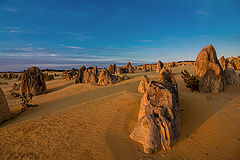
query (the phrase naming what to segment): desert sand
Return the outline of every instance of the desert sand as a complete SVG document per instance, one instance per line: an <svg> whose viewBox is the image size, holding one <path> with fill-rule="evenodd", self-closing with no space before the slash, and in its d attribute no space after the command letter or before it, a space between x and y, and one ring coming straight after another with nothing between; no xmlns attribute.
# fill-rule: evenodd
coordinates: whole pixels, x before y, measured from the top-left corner
<svg viewBox="0 0 240 160"><path fill-rule="evenodd" d="M169 150L165 151L161 150L157 153L153 155L144 154L142 145L130 139L129 136L136 125L140 100L143 95L137 92L137 88L142 76L146 74L152 79L157 79L158 74L154 71L148 72L137 72L133 74L128 74L131 78L111 86L102 86L86 84L74 84L73 80L67 81L59 77L51 81L47 81L47 94L40 95L33 98L33 104L38 104L38 107L27 111L4 123L0 127L0 159L81 159L85 160L89 159L106 160L104 159L138 160L145 159L149 160L160 159L229 159L234 160L240 159L239 153L240 149L240 87L227 86L224 92L220 93L207 93L193 92L185 86L180 73L183 69L187 69L190 73L194 73L194 66L172 67L173 73L177 81L179 93L181 113L181 126L180 137L177 143ZM15 115L21 109L18 99L10 96L8 92L14 80L8 80L9 85L2 87L8 101L10 109Z"/></svg>

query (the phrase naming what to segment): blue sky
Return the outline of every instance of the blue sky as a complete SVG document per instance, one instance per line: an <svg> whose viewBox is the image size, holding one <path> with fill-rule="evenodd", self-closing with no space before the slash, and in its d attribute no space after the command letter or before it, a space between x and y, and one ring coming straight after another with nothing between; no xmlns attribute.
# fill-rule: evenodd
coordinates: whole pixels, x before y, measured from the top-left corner
<svg viewBox="0 0 240 160"><path fill-rule="evenodd" d="M26 69L26 67L34 65L43 68L58 68L69 69L73 67L79 68L83 64L88 66L92 65L107 66L111 63L124 64L129 60L135 64L151 63L155 62L159 59L165 62L183 60L195 60L197 55L203 47L211 43L216 48L218 56L240 56L240 0L122 0L33 0L0 0L0 71L12 71Z"/></svg>

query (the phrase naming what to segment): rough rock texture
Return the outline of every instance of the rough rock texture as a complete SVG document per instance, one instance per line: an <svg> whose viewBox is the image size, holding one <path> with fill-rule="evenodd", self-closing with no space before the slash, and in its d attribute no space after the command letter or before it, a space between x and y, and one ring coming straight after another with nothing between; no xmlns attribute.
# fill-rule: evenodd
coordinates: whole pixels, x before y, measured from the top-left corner
<svg viewBox="0 0 240 160"><path fill-rule="evenodd" d="M147 67L148 72L149 71L153 71L153 67L150 63Z"/></svg>
<svg viewBox="0 0 240 160"><path fill-rule="evenodd" d="M170 67L176 67L176 65L177 67L176 62L171 62L170 65Z"/></svg>
<svg viewBox="0 0 240 160"><path fill-rule="evenodd" d="M231 85L238 86L240 85L240 81L239 77L236 73L232 68L227 68L227 69L223 71L224 78L227 85Z"/></svg>
<svg viewBox="0 0 240 160"><path fill-rule="evenodd" d="M97 66L94 66L93 68L93 72L97 77L98 74L98 70Z"/></svg>
<svg viewBox="0 0 240 160"><path fill-rule="evenodd" d="M88 69L84 71L84 83L85 83L89 84L87 83L92 84L96 84L98 80L97 77L96 73L95 75L94 72L90 69Z"/></svg>
<svg viewBox="0 0 240 160"><path fill-rule="evenodd" d="M104 69L103 68L99 76L98 83L100 85L111 85L116 83L117 81L117 77L112 75L108 70Z"/></svg>
<svg viewBox="0 0 240 160"><path fill-rule="evenodd" d="M85 65L84 67L83 65L79 70L74 82L76 84L80 83L84 83L84 72L86 69Z"/></svg>
<svg viewBox="0 0 240 160"><path fill-rule="evenodd" d="M143 66L143 72L147 72L147 67L145 63Z"/></svg>
<svg viewBox="0 0 240 160"><path fill-rule="evenodd" d="M1 88L0 89L0 123L1 123L11 118L11 114L9 109L7 101L3 92Z"/></svg>
<svg viewBox="0 0 240 160"><path fill-rule="evenodd" d="M145 74L139 84L138 88L138 92L143 93L146 91L150 82L150 78L147 76Z"/></svg>
<svg viewBox="0 0 240 160"><path fill-rule="evenodd" d="M224 84L223 71L217 58L216 52L214 47L211 45L207 45L209 46L204 47L198 55L197 58L195 62L195 71L197 76L199 76L199 90L202 92L222 92L224 89Z"/></svg>
<svg viewBox="0 0 240 160"><path fill-rule="evenodd" d="M219 62L223 70L223 71L227 68L227 64L226 60L224 56L222 56L219 60Z"/></svg>
<svg viewBox="0 0 240 160"><path fill-rule="evenodd" d="M38 67L30 67L32 68L28 68L28 70L24 70L22 74L22 77L20 85L20 94L22 95L26 94L25 95L29 96L31 93L34 96L39 95L45 93L46 93L47 89L43 73L42 72Z"/></svg>
<svg viewBox="0 0 240 160"><path fill-rule="evenodd" d="M130 62L127 62L126 67L127 73L134 73L133 68Z"/></svg>
<svg viewBox="0 0 240 160"><path fill-rule="evenodd" d="M240 60L236 57L230 57L226 59L229 61L228 62L232 64L233 65L233 69L236 70L240 70Z"/></svg>
<svg viewBox="0 0 240 160"><path fill-rule="evenodd" d="M175 87L174 91L170 85L169 87L170 79L175 82L174 76L173 78L172 75L164 76L161 78L172 77L169 79L163 79L158 81L167 82L163 84L158 82L150 81L148 88L144 94L141 100L139 113L138 118L138 123L136 127L131 134L130 138L142 144L144 148L144 152L149 154L151 153L155 153L161 148L165 149L169 149L178 137L180 129L179 101L178 96L175 92L176 88ZM171 86L177 85L173 83ZM169 73L165 73L164 75Z"/></svg>
<svg viewBox="0 0 240 160"><path fill-rule="evenodd" d="M116 64L110 64L108 70L111 74L115 74L116 70Z"/></svg>
<svg viewBox="0 0 240 160"><path fill-rule="evenodd" d="M117 67L115 73L115 74L120 75L118 74L123 74L123 71L121 67Z"/></svg>
<svg viewBox="0 0 240 160"><path fill-rule="evenodd" d="M166 86L168 86L168 87L171 91L172 92L177 96L178 96L177 82L176 81L170 68L166 67L163 67L159 74L159 76L157 80L157 82L158 82Z"/></svg>
<svg viewBox="0 0 240 160"><path fill-rule="evenodd" d="M13 85L12 90L15 91L19 91L20 89L20 84L13 83Z"/></svg>
<svg viewBox="0 0 240 160"><path fill-rule="evenodd" d="M157 67L156 72L159 73L160 73L160 72L164 65L163 64L160 60L157 62Z"/></svg>
<svg viewBox="0 0 240 160"><path fill-rule="evenodd" d="M48 75L47 73L43 75L45 76L44 77L46 81L54 80L54 75Z"/></svg>
<svg viewBox="0 0 240 160"><path fill-rule="evenodd" d="M63 76L66 80L70 80L75 78L77 74L77 70L73 68L71 70L67 71L65 71Z"/></svg>

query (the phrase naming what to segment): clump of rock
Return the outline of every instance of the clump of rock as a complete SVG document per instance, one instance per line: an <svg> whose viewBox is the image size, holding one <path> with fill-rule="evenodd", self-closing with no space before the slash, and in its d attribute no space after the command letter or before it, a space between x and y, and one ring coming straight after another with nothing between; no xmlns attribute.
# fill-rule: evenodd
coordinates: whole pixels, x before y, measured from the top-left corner
<svg viewBox="0 0 240 160"><path fill-rule="evenodd" d="M44 75L45 81L55 80L54 79L54 75L48 75L48 73L45 73Z"/></svg>
<svg viewBox="0 0 240 160"><path fill-rule="evenodd" d="M142 78L142 79L139 84L138 88L138 92L142 93L146 93L145 92L147 89L150 82L150 78L148 76L144 75Z"/></svg>
<svg viewBox="0 0 240 160"><path fill-rule="evenodd" d="M147 69L147 65L145 64L144 63L142 71L145 72L149 71Z"/></svg>
<svg viewBox="0 0 240 160"><path fill-rule="evenodd" d="M47 89L43 73L42 72L38 67L32 67L25 70L23 71L22 76L21 82L20 85L20 93L21 95L25 95L29 96L31 93L34 97L35 96L46 93Z"/></svg>
<svg viewBox="0 0 240 160"><path fill-rule="evenodd" d="M195 71L197 76L199 76L199 90L202 92L213 92L217 93L218 92L222 92L224 89L224 82L223 71L221 66L217 58L216 52L215 48L211 45L207 45L209 46L204 47L198 55L196 60L195 63Z"/></svg>
<svg viewBox="0 0 240 160"><path fill-rule="evenodd" d="M3 92L1 88L0 89L0 123L4 122L5 121L10 119L12 115L11 115L7 101Z"/></svg>
<svg viewBox="0 0 240 160"><path fill-rule="evenodd" d="M235 71L231 68L228 68L224 70L223 73L224 78L226 85L228 85L239 86L240 84L240 80L238 76Z"/></svg>
<svg viewBox="0 0 240 160"><path fill-rule="evenodd" d="M67 71L65 71L63 77L67 80L75 79L76 76L78 72L76 69L72 68L71 70Z"/></svg>
<svg viewBox="0 0 240 160"><path fill-rule="evenodd" d="M179 101L177 93L177 87L175 79L171 73L171 71L167 69L163 69L160 74L165 76L159 76L159 82L150 81L150 82L141 100L140 109L138 117L138 123L136 127L131 134L130 138L142 144L144 148L144 152L149 154L158 152L157 151L161 148L165 149L169 149L172 145L177 139L179 135L180 127ZM172 88L174 85L176 88Z"/></svg>
<svg viewBox="0 0 240 160"><path fill-rule="evenodd" d="M159 60L157 63L157 67L156 72L159 73L160 73L161 69L163 68L164 64Z"/></svg>
<svg viewBox="0 0 240 160"><path fill-rule="evenodd" d="M84 81L84 73L86 69L85 65L84 67L83 65L79 70L76 76L75 80L75 84L82 83L84 83L85 79ZM96 71L94 72L97 72L97 69L95 68Z"/></svg>
<svg viewBox="0 0 240 160"><path fill-rule="evenodd" d="M108 70L111 74L115 74L116 70L116 64L110 64Z"/></svg>
<svg viewBox="0 0 240 160"><path fill-rule="evenodd" d="M13 83L12 90L15 91L19 91L20 89L20 84Z"/></svg>
<svg viewBox="0 0 240 160"><path fill-rule="evenodd" d="M126 67L126 73L134 73L134 70L130 62L127 62Z"/></svg>
<svg viewBox="0 0 240 160"><path fill-rule="evenodd" d="M94 70L88 69L84 71L84 78L83 76L84 80L84 83L86 83L89 84L87 83L92 84L96 84L98 80L97 75L92 71Z"/></svg>
<svg viewBox="0 0 240 160"><path fill-rule="evenodd" d="M100 73L98 80L98 84L101 85L110 85L115 84L118 80L117 76L112 75L107 69L102 69L102 71Z"/></svg>

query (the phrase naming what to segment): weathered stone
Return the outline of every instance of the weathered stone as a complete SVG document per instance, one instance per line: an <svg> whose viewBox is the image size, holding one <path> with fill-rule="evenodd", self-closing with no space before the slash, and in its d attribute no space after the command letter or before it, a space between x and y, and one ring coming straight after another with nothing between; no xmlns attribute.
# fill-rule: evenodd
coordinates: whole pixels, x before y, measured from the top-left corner
<svg viewBox="0 0 240 160"><path fill-rule="evenodd" d="M145 63L143 66L143 72L147 72L147 67Z"/></svg>
<svg viewBox="0 0 240 160"><path fill-rule="evenodd" d="M86 69L85 65L84 67L83 65L79 70L75 79L74 83L76 84L80 83L84 83L84 72Z"/></svg>
<svg viewBox="0 0 240 160"><path fill-rule="evenodd" d="M139 84L138 88L138 92L143 93L147 90L150 80L151 79L147 76L145 74Z"/></svg>
<svg viewBox="0 0 240 160"><path fill-rule="evenodd" d="M222 56L219 60L219 62L223 70L223 71L227 68L227 64L226 60L224 56Z"/></svg>
<svg viewBox="0 0 240 160"><path fill-rule="evenodd" d="M159 79L160 82L164 82L162 83L151 81L148 87L141 100L139 113L138 118L139 121L136 127L131 134L130 138L142 144L144 148L144 152L149 154L152 153L156 153L161 146L164 150L169 149L179 136L180 126L180 116L179 101L178 96L172 88L172 86L175 86L174 82L177 82L171 78L169 79L165 77L171 77L172 75L162 76L163 79ZM169 86L169 82L172 82L171 86ZM166 73L170 73L165 71Z"/></svg>
<svg viewBox="0 0 240 160"><path fill-rule="evenodd" d="M157 63L157 67L156 72L159 73L160 73L161 69L163 68L164 64L159 60Z"/></svg>
<svg viewBox="0 0 240 160"><path fill-rule="evenodd" d="M118 79L117 78L117 77L112 75L108 70L104 69L103 68L99 76L98 83L100 85L111 85L116 83Z"/></svg>
<svg viewBox="0 0 240 160"><path fill-rule="evenodd" d="M45 73L44 75L45 81L55 80L54 79L54 75L48 75L48 73Z"/></svg>
<svg viewBox="0 0 240 160"><path fill-rule="evenodd" d="M97 77L98 75L98 70L97 66L94 66L93 68L93 72Z"/></svg>
<svg viewBox="0 0 240 160"><path fill-rule="evenodd" d="M229 62L230 63L233 65L235 70L240 70L240 60L236 57L231 57L227 59Z"/></svg>
<svg viewBox="0 0 240 160"><path fill-rule="evenodd" d="M197 76L199 76L199 90L202 92L221 92L224 90L224 86L223 71L217 58L216 52L214 47L211 45L207 45L209 46L204 47L198 55L196 60L195 63L195 71Z"/></svg>
<svg viewBox="0 0 240 160"><path fill-rule="evenodd" d="M116 70L115 74L120 75L118 74L123 74L123 71L121 67L117 67Z"/></svg>
<svg viewBox="0 0 240 160"><path fill-rule="evenodd" d="M160 72L157 81L158 82L164 85L164 86L168 86L168 87L171 91L172 92L177 96L178 96L177 81L176 83L175 77L174 77L172 72L170 68L166 67L163 67Z"/></svg>
<svg viewBox="0 0 240 160"><path fill-rule="evenodd" d="M95 74L94 73L91 69L88 69L84 71L84 83L95 84L97 83L97 75Z"/></svg>
<svg viewBox="0 0 240 160"><path fill-rule="evenodd" d="M133 68L130 62L127 62L126 67L127 73L134 73Z"/></svg>
<svg viewBox="0 0 240 160"><path fill-rule="evenodd" d="M112 64L110 64L108 68L108 71L112 74L114 74L114 69Z"/></svg>
<svg viewBox="0 0 240 160"><path fill-rule="evenodd" d="M224 78L227 85L231 85L238 86L240 85L240 82L239 77L236 73L232 68L227 68L227 69L223 71Z"/></svg>
<svg viewBox="0 0 240 160"><path fill-rule="evenodd" d="M78 71L77 69L72 68L71 70L67 71L65 71L63 77L67 80L75 79L77 75Z"/></svg>
<svg viewBox="0 0 240 160"><path fill-rule="evenodd" d="M46 93L47 89L43 73L42 72L38 67L30 67L32 68L28 68L28 70L24 70L22 74L22 79L20 85L20 93L21 95L25 95L29 96L31 93L34 97L35 96Z"/></svg>
<svg viewBox="0 0 240 160"><path fill-rule="evenodd" d="M19 91L20 89L20 84L13 83L13 85L12 90L15 91Z"/></svg>
<svg viewBox="0 0 240 160"><path fill-rule="evenodd" d="M176 62L171 62L170 65L170 67L176 67L176 65L177 67Z"/></svg>
<svg viewBox="0 0 240 160"><path fill-rule="evenodd" d="M0 123L1 123L11 118L12 115L11 115L7 101L3 92L1 88L0 89Z"/></svg>

